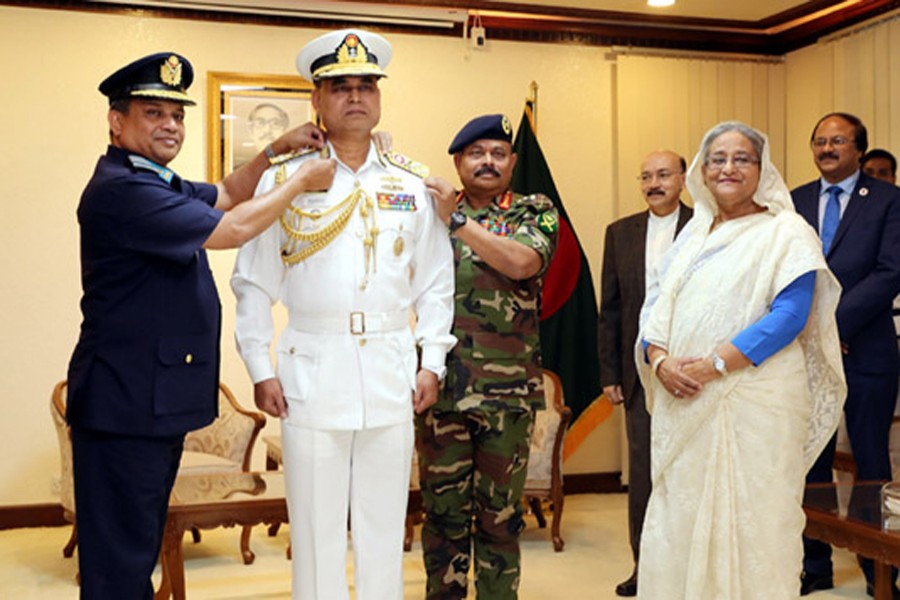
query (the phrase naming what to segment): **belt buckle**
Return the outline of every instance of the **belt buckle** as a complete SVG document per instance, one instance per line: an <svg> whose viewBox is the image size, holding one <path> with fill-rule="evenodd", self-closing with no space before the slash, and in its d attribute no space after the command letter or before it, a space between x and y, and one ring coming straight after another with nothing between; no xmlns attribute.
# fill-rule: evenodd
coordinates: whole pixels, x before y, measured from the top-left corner
<svg viewBox="0 0 900 600"><path fill-rule="evenodd" d="M361 335L365 333L365 313L361 311L355 311L350 313L350 333L353 335Z"/></svg>

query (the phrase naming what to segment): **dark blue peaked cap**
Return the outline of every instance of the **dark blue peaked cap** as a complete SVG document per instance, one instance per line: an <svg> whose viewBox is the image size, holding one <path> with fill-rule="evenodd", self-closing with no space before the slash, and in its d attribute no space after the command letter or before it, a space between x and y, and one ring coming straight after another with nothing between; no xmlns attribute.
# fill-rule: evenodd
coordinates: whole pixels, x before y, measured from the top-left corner
<svg viewBox="0 0 900 600"><path fill-rule="evenodd" d="M512 127L508 118L501 114L477 116L470 121L457 133L448 150L449 154L455 154L460 152L473 142L483 139L501 140L512 143Z"/></svg>
<svg viewBox="0 0 900 600"><path fill-rule="evenodd" d="M161 52L141 58L123 67L105 79L99 86L99 91L112 101L129 98L142 98L167 100L187 105L197 104L185 93L193 81L194 73L190 62L181 55L171 52Z"/></svg>

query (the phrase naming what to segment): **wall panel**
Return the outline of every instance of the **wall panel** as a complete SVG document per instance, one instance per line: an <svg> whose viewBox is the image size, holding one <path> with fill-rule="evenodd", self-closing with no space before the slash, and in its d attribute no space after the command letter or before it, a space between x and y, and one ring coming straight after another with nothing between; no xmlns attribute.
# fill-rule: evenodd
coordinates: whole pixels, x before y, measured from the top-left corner
<svg viewBox="0 0 900 600"><path fill-rule="evenodd" d="M854 30L822 40L814 45L791 54L788 58L788 79L787 83L789 152L787 159L788 177L790 185L797 185L818 176L812 160L808 142L812 128L821 116L833 111L849 112L861 118L868 128L870 147L883 147L900 156L900 74L900 13Z"/></svg>
<svg viewBox="0 0 900 600"><path fill-rule="evenodd" d="M172 168L189 180L206 177L206 71L223 71L295 75L294 58L299 49L322 30L114 14L0 6L0 69L5 74L0 89L0 155L3 159L4 197L0 205L0 267L5 278L0 294L3 342L0 346L0 398L4 411L0 432L8 455L0 464L0 505L52 501L51 480L58 471L58 451L49 411L49 396L54 384L65 376L67 363L78 334L80 292L76 206L81 192L107 142L106 101L97 91L98 82L126 61L169 48L190 57L197 75L190 92L199 105L187 110L187 139ZM539 83L539 139L595 273L599 272L603 224L610 220L612 144L610 70L601 47L489 41L484 49L474 50L462 39L388 33L395 54L384 83L382 127L392 132L399 150L430 166L433 173L455 181L456 175L446 147L463 122L479 114L505 112L518 125L531 81ZM235 252L210 252L210 261L223 304L222 377L246 405L252 405L252 387L233 343L234 300L228 285ZM578 467L591 472L618 471L620 445L617 432L601 433ZM277 433L280 423L272 419L263 434ZM257 450L254 465L263 467L263 453Z"/></svg>
<svg viewBox="0 0 900 600"><path fill-rule="evenodd" d="M900 23L896 18L790 53L781 64L742 61L726 57L635 56L591 46L489 41L485 50L472 50L460 39L393 34L395 58L384 86L383 127L393 132L399 149L430 165L437 175L456 178L445 147L462 122L478 113L506 112L517 124L531 80L539 83L539 138L598 282L604 228L612 220L645 208L636 178L642 158L653 149L669 148L692 160L704 132L721 120L738 118L769 133L775 162L793 186L817 176L808 145L810 128L825 111L846 110L860 115L870 127L871 142L900 154ZM181 154L172 166L187 179L205 177L205 76L206 70L294 74L294 55L318 30L0 6L0 67L5 77L0 89L0 153L4 167L5 196L0 205L0 266L5 278L0 297L4 341L0 346L0 389L6 418L0 424L5 447L17 450L0 464L0 504L47 501L58 460L48 405L51 386L62 377L78 331L78 240L74 211L80 193L106 143L105 102L95 89L99 81L127 59L168 48L187 54L198 68L193 94L200 104L188 112L188 136ZM228 284L234 253L213 253L211 263L223 299L223 378L249 404L251 387L231 342L234 306ZM577 472L617 470L621 452L613 420L571 465ZM272 421L266 431L271 434L279 425Z"/></svg>
<svg viewBox="0 0 900 600"><path fill-rule="evenodd" d="M618 57L617 108L616 121L619 133L618 154L619 189L615 206L617 218L646 208L635 179L645 154L658 149L670 149L679 153L690 163L697 151L703 135L712 125L724 120L738 119L773 135L779 141L783 136L783 64L710 58L686 58L624 55ZM774 153L775 160L780 162L781 153Z"/></svg>

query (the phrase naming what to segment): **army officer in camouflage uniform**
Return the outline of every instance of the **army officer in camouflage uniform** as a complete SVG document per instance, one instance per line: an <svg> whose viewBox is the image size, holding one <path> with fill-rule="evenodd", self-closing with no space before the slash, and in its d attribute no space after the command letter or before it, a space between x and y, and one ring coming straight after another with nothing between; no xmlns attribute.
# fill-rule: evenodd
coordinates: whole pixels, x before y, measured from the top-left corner
<svg viewBox="0 0 900 600"><path fill-rule="evenodd" d="M460 340L449 356L443 392L431 410L415 416L422 491L427 517L422 534L428 599L466 598L470 552L474 551L477 597L492 600L516 598L520 577L518 537L524 526L521 503L535 409L544 408L539 337L539 314L542 283L557 241L557 212L548 198L540 194L522 197L508 188L516 158L511 147L512 126L504 115L486 115L470 121L457 135L449 149L464 188L458 195L450 183L434 177L424 180L436 202L438 217L449 226L454 248L456 284L453 334Z"/></svg>

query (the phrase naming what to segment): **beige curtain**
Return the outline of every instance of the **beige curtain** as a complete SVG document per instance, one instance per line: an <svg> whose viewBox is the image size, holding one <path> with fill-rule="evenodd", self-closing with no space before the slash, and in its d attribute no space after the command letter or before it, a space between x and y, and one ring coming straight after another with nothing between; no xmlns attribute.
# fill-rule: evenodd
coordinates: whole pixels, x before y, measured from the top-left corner
<svg viewBox="0 0 900 600"><path fill-rule="evenodd" d="M740 120L765 132L771 141L773 163L781 170L784 165L785 91L785 66L781 61L765 62L755 59L658 57L652 56L618 55L615 68L616 152L618 162L615 171L618 175L617 215L622 216L644 209L644 204L636 178L641 161L647 153L660 149L669 149L679 153L689 162L697 150L703 135L712 125L724 120Z"/></svg>

